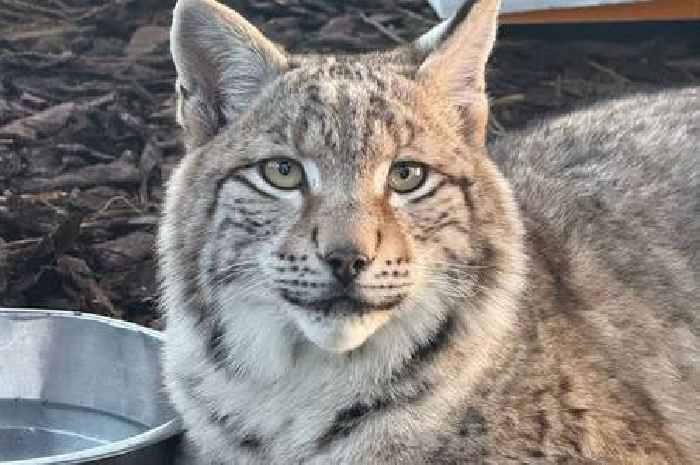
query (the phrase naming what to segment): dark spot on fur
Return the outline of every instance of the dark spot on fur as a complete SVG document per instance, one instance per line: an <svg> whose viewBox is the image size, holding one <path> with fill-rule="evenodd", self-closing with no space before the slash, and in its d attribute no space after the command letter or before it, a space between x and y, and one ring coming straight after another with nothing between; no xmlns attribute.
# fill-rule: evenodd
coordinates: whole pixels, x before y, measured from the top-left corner
<svg viewBox="0 0 700 465"><path fill-rule="evenodd" d="M228 120L223 110L223 105L220 98L216 98L214 107L216 114L216 122L217 124L215 133L223 128L228 125Z"/></svg>
<svg viewBox="0 0 700 465"><path fill-rule="evenodd" d="M311 238L312 242L317 250L319 248L318 237L318 228L317 226L312 229Z"/></svg>
<svg viewBox="0 0 700 465"><path fill-rule="evenodd" d="M326 449L332 442L349 436L354 429L361 425L364 420L373 412L381 411L389 405L388 400L382 399L375 399L370 403L362 402L358 402L345 409L338 411L330 427L318 438L317 443L319 449Z"/></svg>
<svg viewBox="0 0 700 465"><path fill-rule="evenodd" d="M429 363L439 354L447 349L450 345L450 341L453 335L457 330L457 324L453 315L450 312L443 321L437 327L433 335L424 342L416 347L400 368L396 369L392 375L393 380L398 380L409 377L416 377L424 364Z"/></svg>
<svg viewBox="0 0 700 465"><path fill-rule="evenodd" d="M288 144L287 129L287 125L285 120L281 120L270 126L266 131L266 133L274 144L283 145Z"/></svg>
<svg viewBox="0 0 700 465"><path fill-rule="evenodd" d="M546 438L548 432L550 428L550 424L548 420L544 411L540 409L537 414L533 416L533 419L536 424L538 428L537 434L538 432L537 443L543 444Z"/></svg>
<svg viewBox="0 0 700 465"><path fill-rule="evenodd" d="M408 119L404 121L404 127L407 132L405 140L399 142L404 146L408 146L412 144L416 136L420 132L418 126L412 121Z"/></svg>
<svg viewBox="0 0 700 465"><path fill-rule="evenodd" d="M316 83L311 83L313 84L308 84L305 88L308 99L316 103L321 103L320 94L320 86Z"/></svg>
<svg viewBox="0 0 700 465"><path fill-rule="evenodd" d="M246 433L242 438L239 443L240 447L252 451L254 451L261 448L262 444L261 438L254 434L250 433Z"/></svg>
<svg viewBox="0 0 700 465"><path fill-rule="evenodd" d="M486 435L488 431L487 422L485 418L478 409L470 405L466 410L459 424L458 433L462 436L481 436Z"/></svg>
<svg viewBox="0 0 700 465"><path fill-rule="evenodd" d="M372 81L377 88L377 90L381 93L385 93L387 89L386 83L384 81L381 77L376 75L371 69L368 75L368 79Z"/></svg>
<svg viewBox="0 0 700 465"><path fill-rule="evenodd" d="M473 186L474 182L470 179L466 177L457 177L455 178L450 178L450 182L459 187L462 193L464 200L465 205L467 206L470 211L474 209L475 205L472 198L471 187Z"/></svg>
<svg viewBox="0 0 700 465"><path fill-rule="evenodd" d="M223 364L225 361L227 356L223 339L223 326L218 322L214 322L212 326L209 336L207 347L208 352L211 358L217 366Z"/></svg>
<svg viewBox="0 0 700 465"><path fill-rule="evenodd" d="M248 217L247 218L246 216L245 221L253 227L258 228L263 226L265 224L263 223Z"/></svg>
<svg viewBox="0 0 700 465"><path fill-rule="evenodd" d="M448 247L443 247L443 251L445 255L450 261L454 262L458 262L459 260L458 256L456 254L453 250L446 248Z"/></svg>
<svg viewBox="0 0 700 465"><path fill-rule="evenodd" d="M229 379L233 379L242 376L244 371L242 366L231 361L228 356L228 352L225 346L224 335L224 328L222 323L215 319L209 321L210 327L207 342L207 353L216 370L224 372Z"/></svg>
<svg viewBox="0 0 700 465"><path fill-rule="evenodd" d="M190 92L184 85L180 84L179 87L180 94L183 99L184 100L188 100L190 96Z"/></svg>
<svg viewBox="0 0 700 465"><path fill-rule="evenodd" d="M350 80L354 80L355 74L351 68L347 64L337 63L329 67L328 74L329 72L329 77L338 79L337 78Z"/></svg>

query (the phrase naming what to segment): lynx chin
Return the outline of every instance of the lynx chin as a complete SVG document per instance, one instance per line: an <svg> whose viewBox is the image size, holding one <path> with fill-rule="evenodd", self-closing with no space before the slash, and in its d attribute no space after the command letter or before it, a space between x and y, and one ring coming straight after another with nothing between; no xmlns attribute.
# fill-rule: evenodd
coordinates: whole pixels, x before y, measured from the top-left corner
<svg viewBox="0 0 700 465"><path fill-rule="evenodd" d="M189 431L180 462L189 465L595 465L699 465L700 461L700 89L692 88L623 98L591 106L485 144L488 109L484 72L496 35L498 0L467 0L454 16L404 48L361 55L299 55L285 52L234 11L212 0L180 0L175 8L170 44L177 71L177 118L184 131L187 153L170 180L158 242L163 309L167 318L164 358L167 388Z"/></svg>

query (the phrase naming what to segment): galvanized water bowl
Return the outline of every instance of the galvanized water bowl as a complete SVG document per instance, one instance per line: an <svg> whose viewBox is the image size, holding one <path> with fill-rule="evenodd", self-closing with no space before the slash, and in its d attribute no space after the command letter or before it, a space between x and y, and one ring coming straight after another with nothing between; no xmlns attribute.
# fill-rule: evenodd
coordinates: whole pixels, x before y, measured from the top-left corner
<svg viewBox="0 0 700 465"><path fill-rule="evenodd" d="M158 332L129 323L84 313L76 312L0 308L0 461L3 465L56 464L163 465L172 463L175 446L182 432L181 422L173 410L162 387L160 359L162 336Z"/></svg>

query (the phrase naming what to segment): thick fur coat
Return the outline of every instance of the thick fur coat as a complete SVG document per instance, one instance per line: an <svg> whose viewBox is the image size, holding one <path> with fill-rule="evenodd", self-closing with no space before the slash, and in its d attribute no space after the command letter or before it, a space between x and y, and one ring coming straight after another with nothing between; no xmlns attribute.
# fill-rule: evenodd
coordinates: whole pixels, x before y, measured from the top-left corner
<svg viewBox="0 0 700 465"><path fill-rule="evenodd" d="M178 74L178 120L184 129L188 153L170 180L158 245L167 326L164 356L167 388L188 429L188 451L182 463L209 465L587 464L686 465L700 462L700 153L700 91L696 88L612 101L534 126L484 146L488 112L484 73L496 33L497 0L468 1L455 16L407 47L389 52L355 56L296 56L281 50L235 12L211 0L179 0L174 16L171 45Z"/></svg>

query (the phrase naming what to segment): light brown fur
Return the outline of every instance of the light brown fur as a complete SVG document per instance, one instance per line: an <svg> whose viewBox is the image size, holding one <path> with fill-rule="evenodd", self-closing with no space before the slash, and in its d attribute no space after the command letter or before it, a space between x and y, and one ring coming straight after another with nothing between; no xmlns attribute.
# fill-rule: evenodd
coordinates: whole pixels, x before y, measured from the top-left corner
<svg viewBox="0 0 700 465"><path fill-rule="evenodd" d="M159 244L168 325L165 364L169 390L186 423L196 463L277 464L622 464L686 465L700 461L700 387L698 334L700 170L696 151L700 102L697 89L611 104L552 121L484 147L487 113L484 70L495 35L496 0L469 2L436 39L391 52L354 56L294 56L270 43L241 17L210 0L180 0L173 25L173 53L178 70L179 120L185 128L188 154L170 180ZM369 258L351 291L355 304L337 300L338 286L329 272L328 252L350 249ZM270 156L298 160L305 170L305 185L294 191L275 190L260 177L256 168ZM423 163L433 174L415 194L397 194L386 186L390 166L405 158ZM669 128L646 116L640 105L668 112ZM618 116L638 112L635 129Z"/></svg>

